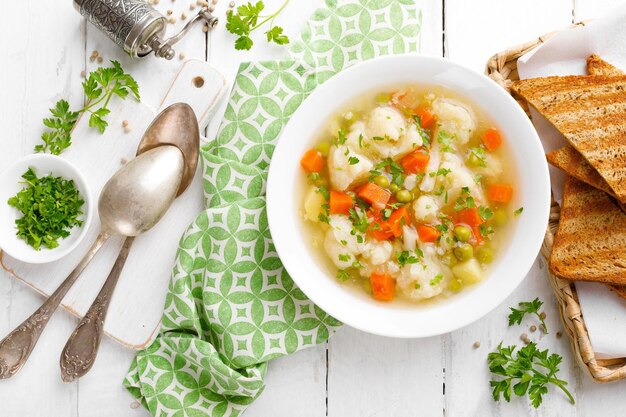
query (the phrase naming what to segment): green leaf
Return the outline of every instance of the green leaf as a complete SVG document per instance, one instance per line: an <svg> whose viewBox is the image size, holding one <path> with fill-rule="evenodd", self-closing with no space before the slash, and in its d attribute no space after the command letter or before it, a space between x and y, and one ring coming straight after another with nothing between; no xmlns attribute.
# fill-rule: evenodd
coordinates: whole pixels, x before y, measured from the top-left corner
<svg viewBox="0 0 626 417"><path fill-rule="evenodd" d="M235 42L235 49L240 50L249 50L253 47L253 42L251 38L247 36L240 36Z"/></svg>
<svg viewBox="0 0 626 417"><path fill-rule="evenodd" d="M288 36L283 34L283 28L278 26L273 26L270 30L266 32L268 42L274 42L277 44L281 45L288 44L290 41L288 37Z"/></svg>

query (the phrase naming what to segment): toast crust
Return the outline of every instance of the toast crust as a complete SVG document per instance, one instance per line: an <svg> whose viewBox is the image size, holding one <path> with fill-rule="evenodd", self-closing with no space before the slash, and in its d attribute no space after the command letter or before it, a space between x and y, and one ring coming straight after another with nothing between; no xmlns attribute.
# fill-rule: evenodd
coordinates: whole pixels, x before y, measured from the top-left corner
<svg viewBox="0 0 626 417"><path fill-rule="evenodd" d="M626 75L616 76L557 76L516 81L513 85L513 92L522 97L560 131L572 145L604 179L621 202L626 202Z"/></svg>
<svg viewBox="0 0 626 417"><path fill-rule="evenodd" d="M549 262L549 268L553 274L563 279L600 282L617 285L626 285L626 215L612 202L607 194L591 186L572 177L568 177L565 185L560 220Z"/></svg>

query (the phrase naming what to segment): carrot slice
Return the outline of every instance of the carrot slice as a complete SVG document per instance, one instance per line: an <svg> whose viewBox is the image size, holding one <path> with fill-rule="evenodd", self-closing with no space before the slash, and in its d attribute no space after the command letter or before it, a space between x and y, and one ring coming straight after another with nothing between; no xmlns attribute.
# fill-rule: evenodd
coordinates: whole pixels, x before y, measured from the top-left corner
<svg viewBox="0 0 626 417"><path fill-rule="evenodd" d="M426 243L435 242L439 236L438 231L434 228L430 226L423 225L419 225L417 228L418 235L420 240L421 241Z"/></svg>
<svg viewBox="0 0 626 417"><path fill-rule="evenodd" d="M349 215L349 209L353 206L353 202L352 198L348 195L337 191L331 190L330 193L329 204L329 208L330 214L342 214Z"/></svg>
<svg viewBox="0 0 626 417"><path fill-rule="evenodd" d="M411 224L411 219L408 210L406 206L402 206L393 212L388 219L389 229L395 237L401 236L403 232L403 226Z"/></svg>
<svg viewBox="0 0 626 417"><path fill-rule="evenodd" d="M507 203L511 201L512 196L513 192L513 188L509 185L505 184L493 184L489 186L487 193L487 198L491 201L502 203Z"/></svg>
<svg viewBox="0 0 626 417"><path fill-rule="evenodd" d="M318 173L322 171L324 167L324 159L319 151L311 149L306 152L302 158L300 162L303 169L308 173Z"/></svg>
<svg viewBox="0 0 626 417"><path fill-rule="evenodd" d="M387 273L372 273L370 279L371 286L372 290L372 295L376 300L385 301L390 301L394 298L395 286L395 282L391 275Z"/></svg>
<svg viewBox="0 0 626 417"><path fill-rule="evenodd" d="M429 129L433 126L435 122L435 118L433 114L429 110L424 107L419 107L414 110L415 115L419 117L420 121L420 126L425 129Z"/></svg>
<svg viewBox="0 0 626 417"><path fill-rule="evenodd" d="M357 195L369 203L374 207L378 209L383 209L391 197L391 193L390 191L379 186L371 182L369 182L362 186Z"/></svg>
<svg viewBox="0 0 626 417"><path fill-rule="evenodd" d="M483 223L482 219L479 214L477 207L471 207L458 211L457 216L459 223L463 223L471 227L476 227Z"/></svg>
<svg viewBox="0 0 626 417"><path fill-rule="evenodd" d="M485 147L491 152L497 150L502 144L502 140L501 136L499 132L496 128L491 128L485 132L482 138L482 141Z"/></svg>
<svg viewBox="0 0 626 417"><path fill-rule="evenodd" d="M401 160L400 164L403 168L406 173L413 174L421 173L425 172L427 166L430 158L429 154L421 150L417 150L407 155Z"/></svg>

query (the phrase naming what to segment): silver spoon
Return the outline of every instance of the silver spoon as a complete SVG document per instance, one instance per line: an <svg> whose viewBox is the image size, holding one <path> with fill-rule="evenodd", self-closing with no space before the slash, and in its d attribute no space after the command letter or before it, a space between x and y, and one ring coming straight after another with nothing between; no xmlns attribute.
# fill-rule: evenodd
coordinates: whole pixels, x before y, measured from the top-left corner
<svg viewBox="0 0 626 417"><path fill-rule="evenodd" d="M50 318L80 274L105 242L113 235L136 236L149 229L157 223L167 210L176 196L182 177L184 159L180 150L174 146L163 146L151 150L135 158L118 170L102 189L98 205L101 224L100 233L83 259L44 304L0 342L0 379L10 378L20 370L28 358Z"/></svg>
<svg viewBox="0 0 626 417"><path fill-rule="evenodd" d="M115 289L134 239L133 237L127 237L117 258L102 288L87 312L69 338L61 354L60 361L61 375L63 382L71 382L85 375L93 366L99 349L104 329L104 324ZM159 114L145 132L136 153L140 154L160 146L173 145L180 149L184 158L184 167L182 179L177 195L182 194L192 181L197 167L199 152L199 131L197 119L193 110L189 105L182 103L177 103L168 107Z"/></svg>

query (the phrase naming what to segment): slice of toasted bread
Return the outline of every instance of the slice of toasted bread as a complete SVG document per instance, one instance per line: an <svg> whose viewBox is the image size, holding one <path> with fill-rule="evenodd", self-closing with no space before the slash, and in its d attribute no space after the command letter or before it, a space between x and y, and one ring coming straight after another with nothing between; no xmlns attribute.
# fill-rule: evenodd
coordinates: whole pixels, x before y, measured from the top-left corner
<svg viewBox="0 0 626 417"><path fill-rule="evenodd" d="M570 175L594 187L606 192L614 197L616 197L612 190L606 182L600 175L584 158L578 151L571 146L567 145L566 146L550 152L545 155L549 163Z"/></svg>
<svg viewBox="0 0 626 417"><path fill-rule="evenodd" d="M617 295L622 298L626 299L626 286L610 285L608 285L609 289L610 289Z"/></svg>
<svg viewBox="0 0 626 417"><path fill-rule="evenodd" d="M626 285L626 215L612 202L607 194L572 177L568 177L565 183L561 216L549 263L550 270L559 277L571 280L594 281L618 285Z"/></svg>
<svg viewBox="0 0 626 417"><path fill-rule="evenodd" d="M594 54L588 57L587 62L587 70L589 75L594 75L615 76L624 75L624 73L619 69L607 62L597 55Z"/></svg>
<svg viewBox="0 0 626 417"><path fill-rule="evenodd" d="M606 181L620 201L626 202L626 75L621 76L560 76L520 80L513 84L513 92L519 95L551 122L597 171Z"/></svg>

